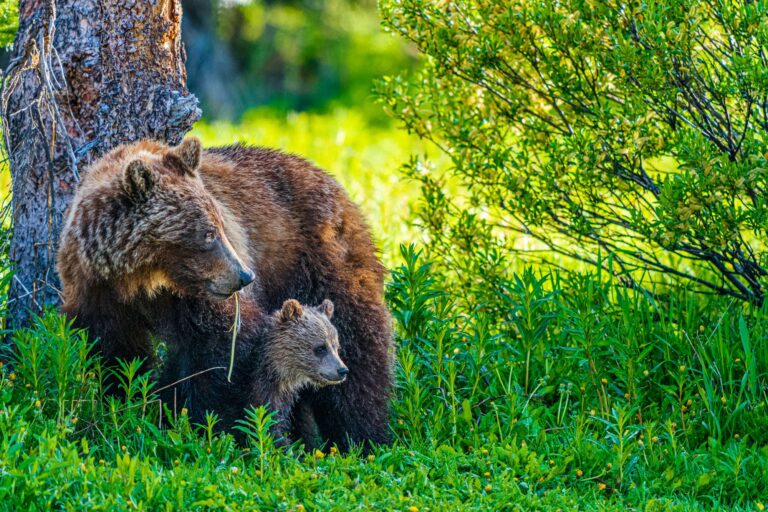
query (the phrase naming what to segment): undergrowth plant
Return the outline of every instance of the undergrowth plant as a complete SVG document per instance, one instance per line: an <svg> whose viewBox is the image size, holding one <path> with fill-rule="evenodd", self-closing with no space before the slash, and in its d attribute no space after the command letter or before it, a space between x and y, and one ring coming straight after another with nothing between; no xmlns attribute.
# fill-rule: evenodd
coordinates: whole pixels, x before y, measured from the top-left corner
<svg viewBox="0 0 768 512"><path fill-rule="evenodd" d="M760 510L768 484L766 312L727 300L703 303L681 293L660 304L652 295L613 286L605 273L567 274L525 269L484 294L482 302L450 293L445 278L414 246L403 247L387 291L398 338L397 388L393 397L393 447L380 447L364 458L359 449L342 456L332 445L308 454L298 446L277 447L269 431L274 419L265 407L249 410L237 427L241 442L217 429L217 418L210 413L202 425L191 424L184 409L159 402L154 376L138 372L140 361L123 361L119 368L107 370L91 353L93 341L53 310L17 333L0 369L0 509L97 508L101 509L190 510L202 509L307 510L389 509L394 510L627 510L696 510L702 507Z"/></svg>
<svg viewBox="0 0 768 512"><path fill-rule="evenodd" d="M766 309L743 306L732 299L714 299L704 308L696 295L681 293L662 303L642 291L615 286L606 271L564 275L526 269L486 291L482 302L472 303L472 296L450 297L441 278L412 246L402 248L403 265L393 271L388 294L399 328L400 371L395 430L402 443L423 442L474 451L479 447L523 443L548 456L552 470L535 482L540 489L561 483L589 482L602 491L630 496L668 488L714 502L728 496L736 503L759 495L768 483L765 470L768 421L768 341L765 334ZM526 481L534 473L529 467L509 468Z"/></svg>

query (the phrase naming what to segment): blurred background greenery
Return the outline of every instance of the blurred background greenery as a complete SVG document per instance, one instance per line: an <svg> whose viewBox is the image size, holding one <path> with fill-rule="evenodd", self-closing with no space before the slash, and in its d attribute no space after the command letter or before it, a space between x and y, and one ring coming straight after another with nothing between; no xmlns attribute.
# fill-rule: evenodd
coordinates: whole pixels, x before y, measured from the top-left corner
<svg viewBox="0 0 768 512"><path fill-rule="evenodd" d="M207 119L237 119L244 112L252 108L267 105L279 110L328 111L340 106L361 109L374 118L383 120L381 110L370 102L372 80L417 65L416 52L403 41L384 32L380 25L375 0L184 0L183 35L187 51L188 85L201 101Z"/></svg>

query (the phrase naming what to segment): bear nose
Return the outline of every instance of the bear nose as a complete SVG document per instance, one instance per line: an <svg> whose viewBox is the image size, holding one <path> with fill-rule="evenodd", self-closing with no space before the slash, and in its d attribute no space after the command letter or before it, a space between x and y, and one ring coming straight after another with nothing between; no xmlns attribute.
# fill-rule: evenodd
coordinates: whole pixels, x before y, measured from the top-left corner
<svg viewBox="0 0 768 512"><path fill-rule="evenodd" d="M339 377L343 378L344 377L349 373L349 369L346 367L341 367L337 370Z"/></svg>
<svg viewBox="0 0 768 512"><path fill-rule="evenodd" d="M251 270L247 269L240 270L239 279L239 288L243 288L255 280L255 274Z"/></svg>

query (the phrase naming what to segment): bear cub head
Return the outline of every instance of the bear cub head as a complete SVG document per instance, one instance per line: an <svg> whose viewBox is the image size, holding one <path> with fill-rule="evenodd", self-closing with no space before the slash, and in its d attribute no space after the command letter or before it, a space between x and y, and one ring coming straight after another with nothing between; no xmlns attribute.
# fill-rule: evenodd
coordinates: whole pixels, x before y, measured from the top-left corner
<svg viewBox="0 0 768 512"><path fill-rule="evenodd" d="M87 289L95 284L114 290L122 300L128 300L142 293L152 296L163 288L182 296L197 296L221 301L253 281L256 276L242 258L247 258L243 247L234 248L245 238L240 227L229 212L207 190L198 172L201 160L201 144L196 138L188 138L175 148L151 141L118 147L103 157L85 173L69 211L62 233L58 264L65 291L65 303L87 293Z"/></svg>
<svg viewBox="0 0 768 512"><path fill-rule="evenodd" d="M324 300L319 307L302 306L298 301L291 299L284 302L283 307L272 315L272 327L265 341L264 350L270 365L279 378L281 391L286 392L294 392L307 385L318 387L342 383L350 371L339 356L339 344L338 333L330 321L333 314L334 306L330 300Z"/></svg>

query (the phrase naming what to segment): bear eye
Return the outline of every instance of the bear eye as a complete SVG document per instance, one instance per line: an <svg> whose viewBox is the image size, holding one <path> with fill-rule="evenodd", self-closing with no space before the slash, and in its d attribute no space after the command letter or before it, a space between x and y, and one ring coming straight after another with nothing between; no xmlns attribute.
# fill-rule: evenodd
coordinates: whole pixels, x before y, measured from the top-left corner
<svg viewBox="0 0 768 512"><path fill-rule="evenodd" d="M314 351L314 354L318 357L322 357L326 355L328 351L326 346L324 345L320 345L322 346L315 347L313 351Z"/></svg>
<svg viewBox="0 0 768 512"><path fill-rule="evenodd" d="M210 230L205 233L205 243L208 245L212 244L216 239L216 233L214 230Z"/></svg>

